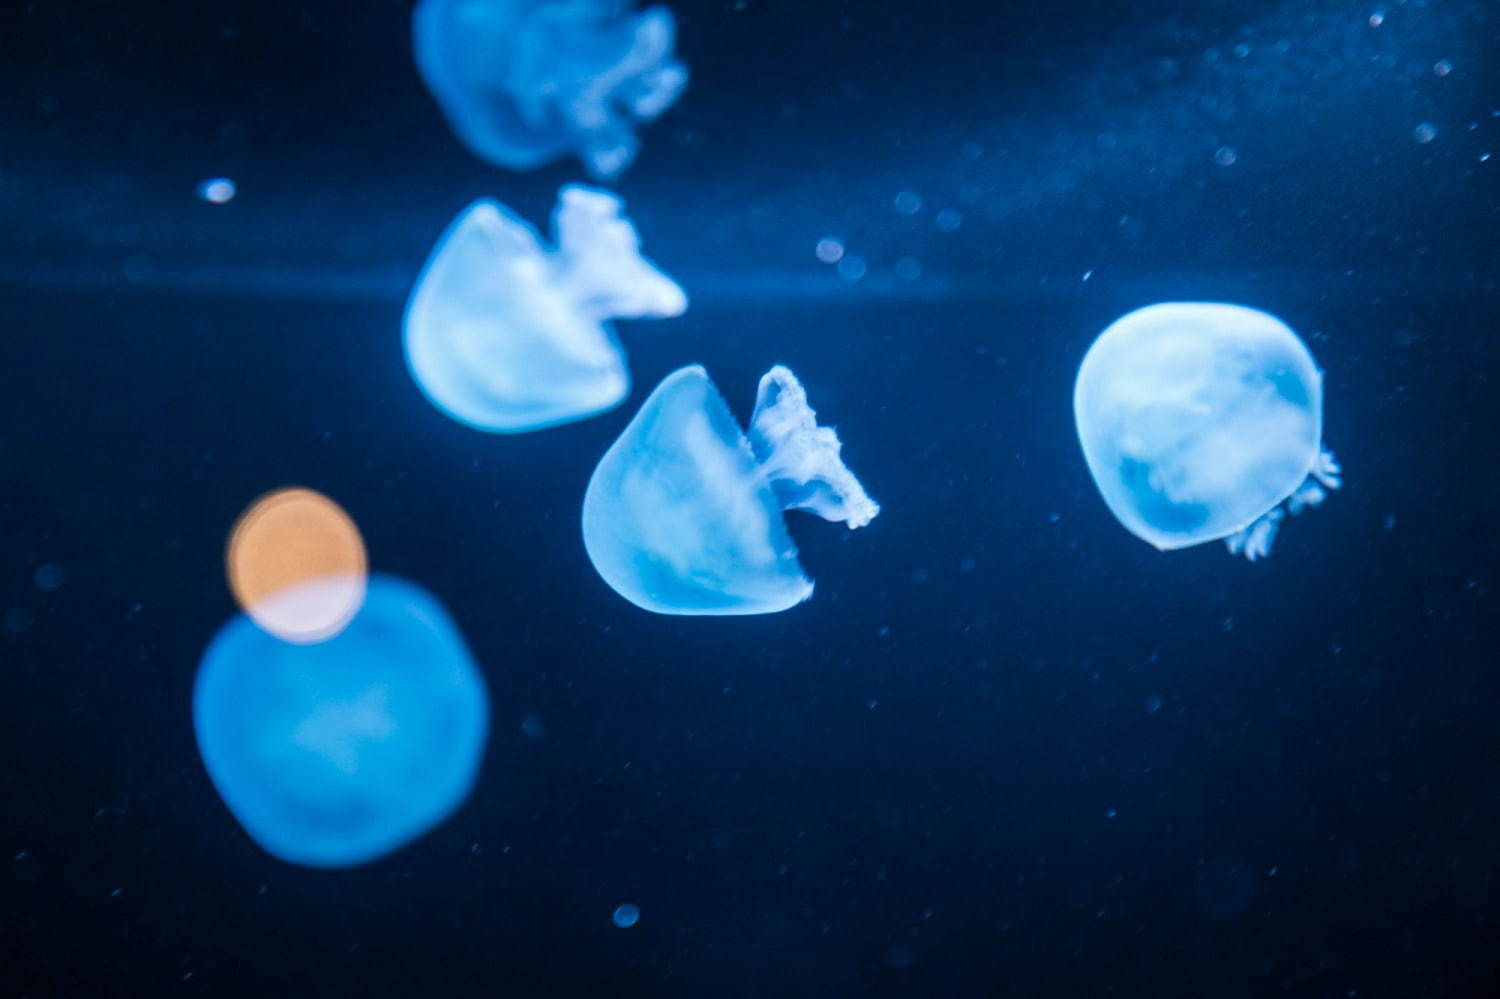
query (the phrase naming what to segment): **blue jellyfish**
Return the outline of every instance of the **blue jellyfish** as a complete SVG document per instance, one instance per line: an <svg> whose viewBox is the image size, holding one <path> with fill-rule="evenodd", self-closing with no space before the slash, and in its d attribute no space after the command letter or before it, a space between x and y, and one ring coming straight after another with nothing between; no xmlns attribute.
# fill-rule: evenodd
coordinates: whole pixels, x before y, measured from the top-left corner
<svg viewBox="0 0 1500 999"><path fill-rule="evenodd" d="M1282 518L1319 503L1340 484L1340 470L1331 453L1322 447L1322 377L1304 343L1284 323L1264 312L1242 306L1211 303L1162 303L1131 312L1108 327L1091 346L1078 372L1074 400L1076 424L1089 469L1110 510L1128 530L1163 551L1223 538L1231 552L1254 560L1268 554Z"/></svg>
<svg viewBox="0 0 1500 999"><path fill-rule="evenodd" d="M629 375L609 319L678 316L687 308L684 290L642 256L637 231L622 214L623 202L611 193L570 184L562 189L552 220L556 249L546 249L532 227L497 202L480 199L460 214L439 239L413 289L403 321L407 364L414 378L431 401L454 419L478 429L496 432L530 431L591 416L617 405L629 392Z"/></svg>
<svg viewBox="0 0 1500 999"><path fill-rule="evenodd" d="M612 922L617 928L626 929L632 927L639 921L640 911L637 905L630 903L625 903L618 906L612 914Z"/></svg>
<svg viewBox="0 0 1500 999"><path fill-rule="evenodd" d="M840 459L841 443L832 429L818 426L802 385L786 367L775 366L762 378L747 438L703 367L695 365L676 370L659 385L595 469L585 495L581 525L587 553L602 578L622 596L648 611L685 615L729 615L780 612L810 597L813 585L801 568L781 511L799 507L856 529L868 523L880 510Z"/></svg>
<svg viewBox="0 0 1500 999"><path fill-rule="evenodd" d="M634 0L421 0L415 10L413 28L415 58L420 72L459 138L481 159L513 169L531 169L575 151L595 179L611 179L633 162L639 145L634 125L655 119L669 107L687 84L687 70L673 58L676 26L671 12L659 6L634 14Z"/></svg>
<svg viewBox="0 0 1500 999"><path fill-rule="evenodd" d="M320 644L291 644L262 631L246 614L236 617L216 635L201 662L194 691L194 726L201 755L211 780L231 812L256 842L279 859L315 867L347 867L379 858L429 830L462 804L475 779L487 733L489 708L485 686L463 640L439 602L416 586L388 577L371 577L364 605L342 633Z"/></svg>

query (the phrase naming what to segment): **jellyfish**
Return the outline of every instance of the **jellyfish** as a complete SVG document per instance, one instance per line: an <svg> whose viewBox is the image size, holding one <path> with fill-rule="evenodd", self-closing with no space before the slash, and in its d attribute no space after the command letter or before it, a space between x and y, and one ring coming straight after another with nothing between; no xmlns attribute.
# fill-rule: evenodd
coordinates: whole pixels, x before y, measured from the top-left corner
<svg viewBox="0 0 1500 999"><path fill-rule="evenodd" d="M676 22L668 9L656 5L636 14L634 0L420 0L412 24L417 67L458 137L481 159L516 170L532 169L575 151L593 177L603 180L616 176L632 162L639 148L635 124L650 122L670 107L687 83L687 70L673 58Z"/></svg>
<svg viewBox="0 0 1500 999"><path fill-rule="evenodd" d="M536 232L507 208L487 198L468 206L440 237L414 287L403 322L407 364L419 387L438 408L465 425L491 432L524 432L584 418L615 407L630 391L625 358L612 329L611 318L662 318L680 315L688 306L684 290L641 255L638 233L622 212L624 202L610 193L578 185L564 186L551 220L556 248L545 248Z"/></svg>
<svg viewBox="0 0 1500 999"><path fill-rule="evenodd" d="M373 576L360 611L337 636L317 644L286 642L261 629L247 614L236 617L214 637L200 664L193 696L194 727L204 766L227 807L255 842L281 860L314 867L337 868L361 864L390 853L440 823L463 802L474 783L487 733L489 708L485 686L461 636L437 600L414 585L390 577Z"/></svg>
<svg viewBox="0 0 1500 999"><path fill-rule="evenodd" d="M648 611L684 615L736 615L779 612L808 599L814 586L800 565L781 512L802 508L853 529L869 523L880 510L840 458L841 442L832 429L818 426L802 385L788 368L775 366L761 379L748 437L742 430L704 368L695 364L672 373L655 390L597 466L588 485L582 510L582 531L587 553L600 576L623 597Z"/></svg>
<svg viewBox="0 0 1500 999"><path fill-rule="evenodd" d="M1278 318L1245 306L1211 303L1163 303L1133 311L1108 327L1091 346L1078 372L1073 400L1077 429L1089 469L1108 507L1124 527L1160 550L1172 550L1222 538L1230 551L1253 561L1268 554L1283 517L1318 504L1341 484L1340 467L1322 444L1322 377L1303 341Z"/></svg>

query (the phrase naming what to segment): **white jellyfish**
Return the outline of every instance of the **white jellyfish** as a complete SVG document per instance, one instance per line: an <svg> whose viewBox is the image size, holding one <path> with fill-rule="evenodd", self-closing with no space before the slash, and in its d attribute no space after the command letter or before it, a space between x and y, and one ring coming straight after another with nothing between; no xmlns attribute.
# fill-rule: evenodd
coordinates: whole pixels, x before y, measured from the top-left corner
<svg viewBox="0 0 1500 999"><path fill-rule="evenodd" d="M523 432L580 419L614 407L629 393L629 375L609 319L672 317L685 311L688 299L681 288L641 255L638 233L622 214L623 202L610 193L572 184L562 188L552 221L556 249L545 248L535 230L504 206L484 198L462 212L439 239L413 289L403 322L407 367L432 403L461 423L490 432Z"/></svg>
<svg viewBox="0 0 1500 999"><path fill-rule="evenodd" d="M802 385L786 367L775 366L762 378L747 437L702 366L693 365L674 372L659 385L599 463L589 483L583 504L582 529L587 553L602 578L628 601L653 612L688 615L768 614L789 608L810 597L814 585L803 571L781 515L785 509L801 508L856 529L868 523L880 510L840 458L841 443L832 429L818 426Z"/></svg>
<svg viewBox="0 0 1500 999"><path fill-rule="evenodd" d="M1222 538L1231 552L1254 560L1268 554L1282 517L1320 503L1340 482L1340 468L1322 444L1322 377L1305 345L1284 323L1264 312L1242 306L1212 303L1163 303L1137 310L1112 323L1091 346L1078 371L1074 398L1075 422L1089 468L1109 508L1125 528L1161 550L1172 550Z"/></svg>
<svg viewBox="0 0 1500 999"><path fill-rule="evenodd" d="M669 107L687 84L687 70L673 58L676 22L664 6L634 14L635 0L421 0L415 9L413 25L414 52L419 71L437 99L456 134L479 158L514 169L531 169L575 151L595 178L610 179L631 163L639 146L634 124L653 120Z"/></svg>

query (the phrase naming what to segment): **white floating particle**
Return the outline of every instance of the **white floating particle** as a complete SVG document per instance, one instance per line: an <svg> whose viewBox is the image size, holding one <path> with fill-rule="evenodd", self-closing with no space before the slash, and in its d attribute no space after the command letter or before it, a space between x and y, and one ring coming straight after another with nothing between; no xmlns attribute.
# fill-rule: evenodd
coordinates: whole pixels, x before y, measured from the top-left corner
<svg viewBox="0 0 1500 999"><path fill-rule="evenodd" d="M839 262L844 255L845 249L841 241L832 237L826 237L816 242L815 253L818 260L826 264L833 264Z"/></svg>
<svg viewBox="0 0 1500 999"><path fill-rule="evenodd" d="M1434 64L1433 69L1434 74L1440 77L1444 77L1450 74L1453 68L1451 61L1444 59Z"/></svg>
<svg viewBox="0 0 1500 999"><path fill-rule="evenodd" d="M203 180L197 187L197 193L201 200L214 204L226 204L235 197L237 190L235 182L228 178L220 177Z"/></svg>
<svg viewBox="0 0 1500 999"><path fill-rule="evenodd" d="M1413 130L1413 136L1419 144L1427 144L1434 140L1437 134L1436 126L1429 122L1421 122Z"/></svg>

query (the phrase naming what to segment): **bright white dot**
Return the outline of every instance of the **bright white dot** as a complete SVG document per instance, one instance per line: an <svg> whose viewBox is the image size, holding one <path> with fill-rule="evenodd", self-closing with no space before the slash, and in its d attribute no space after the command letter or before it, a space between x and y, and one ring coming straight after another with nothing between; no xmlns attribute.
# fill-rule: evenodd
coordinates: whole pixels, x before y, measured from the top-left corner
<svg viewBox="0 0 1500 999"><path fill-rule="evenodd" d="M612 914L612 921L616 927L623 929L633 927L640 919L640 910L635 904L625 903L617 907Z"/></svg>
<svg viewBox="0 0 1500 999"><path fill-rule="evenodd" d="M1215 152L1214 156L1215 162L1222 166L1227 167L1233 165L1237 160L1237 153L1234 148L1226 146L1222 146Z"/></svg>
<svg viewBox="0 0 1500 999"><path fill-rule="evenodd" d="M1086 282L1090 279L1094 272L1093 269L1089 269L1084 272L1082 276L1082 280Z"/></svg>
<svg viewBox="0 0 1500 999"><path fill-rule="evenodd" d="M1490 152L1486 152L1481 154L1479 158L1479 162L1486 162L1490 160L1492 155Z"/></svg>
<svg viewBox="0 0 1500 999"><path fill-rule="evenodd" d="M918 213L922 206L922 198L916 193L908 190L904 190L895 195L894 204L896 211L905 216L912 216Z"/></svg>
<svg viewBox="0 0 1500 999"><path fill-rule="evenodd" d="M1437 130L1435 126L1429 122L1422 122L1415 127L1413 131L1413 136L1419 144L1427 144L1434 140L1437 134Z"/></svg>
<svg viewBox="0 0 1500 999"><path fill-rule="evenodd" d="M908 256L902 256L895 264L895 272L900 278L910 281L915 280L921 276L922 270L921 263L915 258Z"/></svg>
<svg viewBox="0 0 1500 999"><path fill-rule="evenodd" d="M864 258L856 254L849 254L838 261L837 272L840 277L851 282L857 282L865 275L868 269L867 263Z"/></svg>
<svg viewBox="0 0 1500 999"><path fill-rule="evenodd" d="M1443 59L1434 64L1433 71L1438 77L1444 77L1448 75L1452 72L1453 66L1449 60Z"/></svg>
<svg viewBox="0 0 1500 999"><path fill-rule="evenodd" d="M957 211L951 208L940 211L935 218L935 223L938 229L945 232L955 232L962 223L962 215Z"/></svg>
<svg viewBox="0 0 1500 999"><path fill-rule="evenodd" d="M213 178L201 182L197 188L198 195L202 200L215 204L225 204L234 198L237 190L234 181L228 178Z"/></svg>
<svg viewBox="0 0 1500 999"><path fill-rule="evenodd" d="M1386 14L1382 11L1377 11L1369 15L1368 22L1371 27L1380 27L1384 22Z"/></svg>
<svg viewBox="0 0 1500 999"><path fill-rule="evenodd" d="M830 236L817 241L815 252L818 260L826 264L833 264L839 262L844 255L845 249L841 241Z"/></svg>

